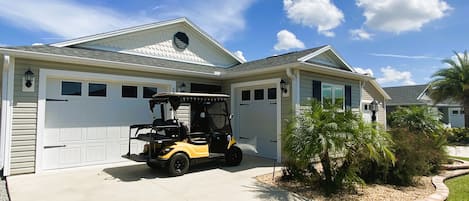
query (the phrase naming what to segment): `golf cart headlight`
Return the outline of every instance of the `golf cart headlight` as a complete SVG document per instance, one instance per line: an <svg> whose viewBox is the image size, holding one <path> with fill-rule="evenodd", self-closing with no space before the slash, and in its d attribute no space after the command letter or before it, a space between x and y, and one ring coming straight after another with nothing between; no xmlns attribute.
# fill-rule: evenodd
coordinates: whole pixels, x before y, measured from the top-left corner
<svg viewBox="0 0 469 201"><path fill-rule="evenodd" d="M168 153L174 149L172 148L165 148L160 151L161 155L164 155Z"/></svg>

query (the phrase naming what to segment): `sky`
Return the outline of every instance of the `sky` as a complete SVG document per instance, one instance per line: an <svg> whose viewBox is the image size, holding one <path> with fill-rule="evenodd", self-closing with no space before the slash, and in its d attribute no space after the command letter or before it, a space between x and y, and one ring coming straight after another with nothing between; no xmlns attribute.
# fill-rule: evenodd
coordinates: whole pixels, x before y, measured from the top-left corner
<svg viewBox="0 0 469 201"><path fill-rule="evenodd" d="M331 45L345 61L359 72L372 74L382 86L393 86L423 84L432 80L432 74L439 69L447 67L442 60L464 51L468 48L469 26L469 1L453 0L278 0L120 0L0 0L0 46L10 46L31 45L37 43L47 44L118 29L180 17L186 17L210 35L227 49L245 60L250 61L284 53L326 45Z"/></svg>

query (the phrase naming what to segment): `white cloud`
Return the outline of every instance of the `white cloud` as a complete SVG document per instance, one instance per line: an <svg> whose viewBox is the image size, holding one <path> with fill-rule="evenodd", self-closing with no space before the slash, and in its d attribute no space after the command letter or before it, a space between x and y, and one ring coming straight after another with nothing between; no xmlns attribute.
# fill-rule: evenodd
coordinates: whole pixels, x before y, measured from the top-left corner
<svg viewBox="0 0 469 201"><path fill-rule="evenodd" d="M15 1L0 1L0 17L8 21L14 25L30 29L43 31L54 34L66 39L104 32L121 28L150 22L155 20L144 16L128 16L107 8L78 3L73 1L57 0L30 1L26 0L17 0Z"/></svg>
<svg viewBox="0 0 469 201"><path fill-rule="evenodd" d="M244 56L242 51L238 50L238 51L233 52L234 55L240 59L245 62L247 61Z"/></svg>
<svg viewBox="0 0 469 201"><path fill-rule="evenodd" d="M318 33L322 34L328 37L333 37L335 34L331 30L335 28L341 24L344 20L344 16L343 12L339 9L329 0L283 0L284 9L287 13L287 17L295 23L303 25L312 28L317 27Z"/></svg>
<svg viewBox="0 0 469 201"><path fill-rule="evenodd" d="M8 45L1 43L0 42L0 47L6 47Z"/></svg>
<svg viewBox="0 0 469 201"><path fill-rule="evenodd" d="M296 38L296 36L292 33L285 29L280 31L277 34L277 40L278 40L274 47L274 49L278 51L283 50L287 50L295 48L304 48L305 46L303 42Z"/></svg>
<svg viewBox="0 0 469 201"><path fill-rule="evenodd" d="M373 72L372 69L368 68L366 69L358 67L356 67L354 68L357 73L371 75L369 76L373 76Z"/></svg>
<svg viewBox="0 0 469 201"><path fill-rule="evenodd" d="M382 68L379 70L382 72L383 76L379 78L377 78L377 81L381 84L390 84L390 83L402 85L414 85L417 83L412 79L412 75L411 72L407 71L399 71L390 66L386 66L388 67Z"/></svg>
<svg viewBox="0 0 469 201"><path fill-rule="evenodd" d="M371 40L373 35L369 33L363 29L351 29L353 30L349 30L350 35L353 40Z"/></svg>
<svg viewBox="0 0 469 201"><path fill-rule="evenodd" d="M183 0L176 1L174 0L168 0L164 1L165 6L160 5L155 12L159 16L164 18L187 17L216 39L223 42L233 38L233 35L243 30L246 25L246 20L244 16L245 11L253 4L254 0L207 0L203 1Z"/></svg>
<svg viewBox="0 0 469 201"><path fill-rule="evenodd" d="M364 9L364 15L366 19L365 23L368 27L382 31L388 32L399 33L407 31L419 31L423 25L440 18L444 17L452 8L443 0L383 0L379 1L373 0L356 0L357 6Z"/></svg>
<svg viewBox="0 0 469 201"><path fill-rule="evenodd" d="M391 54L374 53L370 53L370 55L380 57L390 57L394 58L411 59L430 59L441 60L444 58L438 57L434 57L422 55L409 55Z"/></svg>
<svg viewBox="0 0 469 201"><path fill-rule="evenodd" d="M198 1L182 0L177 1L171 0L157 2L159 5L153 8L148 8L148 11L143 11L131 13L125 13L112 9L69 0L43 0L39 1L23 0L17 0L15 1L0 1L0 17L9 22L13 25L37 31L44 31L59 37L52 37L52 40L68 39L95 34L138 25L160 21L163 19L172 19L178 17L187 17L216 39L223 42L231 38L233 34L243 30L245 27L244 11L251 5L254 0L226 0L222 1L214 0L207 0L203 2Z"/></svg>

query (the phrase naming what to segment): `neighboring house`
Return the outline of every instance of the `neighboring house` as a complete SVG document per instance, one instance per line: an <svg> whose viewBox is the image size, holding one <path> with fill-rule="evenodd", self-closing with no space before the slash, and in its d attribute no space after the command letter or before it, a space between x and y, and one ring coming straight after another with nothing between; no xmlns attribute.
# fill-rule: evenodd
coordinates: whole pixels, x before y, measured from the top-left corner
<svg viewBox="0 0 469 201"><path fill-rule="evenodd" d="M458 103L450 100L444 101L435 105L431 98L428 95L428 83L423 85L404 86L394 87L387 87L383 89L390 95L392 99L387 104L387 110L388 114L393 111L398 107L425 105L433 108L439 111L442 115L441 121L451 127L464 127L464 112L462 106Z"/></svg>
<svg viewBox="0 0 469 201"><path fill-rule="evenodd" d="M127 152L129 125L152 122L152 116L148 108L148 100L155 92L176 91L226 93L231 95L231 111L234 115L233 124L234 134L240 143L250 143L256 146L259 156L275 159L281 162L281 132L293 111L298 111L302 102L312 98L344 101L344 108L361 111L363 93L367 91L384 105L388 97L372 77L356 73L329 45L270 57L250 62L242 61L185 18L124 29L48 45L0 48L0 61L3 65L2 77L1 156L0 162L6 175L39 172L50 170L123 161L121 155ZM181 107L183 111L178 112L178 118L190 126L190 106ZM381 114L377 117L385 125L385 117ZM132 144L132 150L140 149L138 144ZM375 98L366 95L365 102Z"/></svg>

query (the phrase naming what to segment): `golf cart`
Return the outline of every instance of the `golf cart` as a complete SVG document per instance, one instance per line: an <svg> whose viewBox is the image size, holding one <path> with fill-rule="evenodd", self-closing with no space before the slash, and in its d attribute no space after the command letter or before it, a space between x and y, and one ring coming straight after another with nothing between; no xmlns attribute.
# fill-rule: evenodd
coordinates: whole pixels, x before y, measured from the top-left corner
<svg viewBox="0 0 469 201"><path fill-rule="evenodd" d="M162 167L167 168L168 172L173 176L179 176L185 174L188 170L190 165L198 159L224 159L227 164L232 166L239 165L242 159L242 150L237 146L233 135L230 121L232 116L229 114L227 109L229 96L224 94L214 94L170 92L155 94L149 102L151 110L156 117L152 124L131 125L129 131L129 152L121 157L140 162L146 162L148 166L153 168ZM190 125L185 125L183 122L176 118L178 110L190 106L190 114L184 114L190 118ZM131 153L131 142L135 140L143 141L145 144L141 153L136 154ZM174 116L166 120L165 116ZM165 113L172 113L172 115L165 115Z"/></svg>

